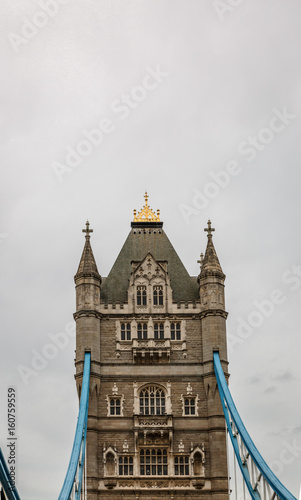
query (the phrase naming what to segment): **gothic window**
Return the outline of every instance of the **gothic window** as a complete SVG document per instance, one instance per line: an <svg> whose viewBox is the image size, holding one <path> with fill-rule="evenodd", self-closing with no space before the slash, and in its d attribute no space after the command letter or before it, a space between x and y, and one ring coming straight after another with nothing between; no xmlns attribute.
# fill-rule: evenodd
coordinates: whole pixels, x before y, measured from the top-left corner
<svg viewBox="0 0 301 500"><path fill-rule="evenodd" d="M156 306L163 306L163 286L159 285L157 285L153 287L153 305Z"/></svg>
<svg viewBox="0 0 301 500"><path fill-rule="evenodd" d="M120 456L118 461L119 469L119 475L133 475L133 457L131 456Z"/></svg>
<svg viewBox="0 0 301 500"><path fill-rule="evenodd" d="M160 339L164 339L164 323L155 323L154 326L154 339L156 340Z"/></svg>
<svg viewBox="0 0 301 500"><path fill-rule="evenodd" d="M152 448L154 449L140 449L140 475L168 475L168 460L167 449Z"/></svg>
<svg viewBox="0 0 301 500"><path fill-rule="evenodd" d="M146 306L147 304L147 297L146 286L137 286L137 306Z"/></svg>
<svg viewBox="0 0 301 500"><path fill-rule="evenodd" d="M131 340L131 324L129 323L121 323L121 340Z"/></svg>
<svg viewBox="0 0 301 500"><path fill-rule="evenodd" d="M175 456L174 459L174 469L175 475L189 475L189 457L180 455L181 456Z"/></svg>
<svg viewBox="0 0 301 500"><path fill-rule="evenodd" d="M184 415L195 415L196 413L196 398L194 397L185 397L184 400Z"/></svg>
<svg viewBox="0 0 301 500"><path fill-rule="evenodd" d="M173 322L170 327L171 335L171 340L181 340L181 326L180 322Z"/></svg>
<svg viewBox="0 0 301 500"><path fill-rule="evenodd" d="M111 397L110 400L110 415L113 416L120 416L121 414L121 399L117 397Z"/></svg>
<svg viewBox="0 0 301 500"><path fill-rule="evenodd" d="M148 335L148 328L146 323L138 323L137 328L137 335L139 340L147 339Z"/></svg>
<svg viewBox="0 0 301 500"><path fill-rule="evenodd" d="M165 414L166 410L166 403L165 394L164 390L158 387L154 386L144 387L140 392L140 414L145 415L161 415Z"/></svg>

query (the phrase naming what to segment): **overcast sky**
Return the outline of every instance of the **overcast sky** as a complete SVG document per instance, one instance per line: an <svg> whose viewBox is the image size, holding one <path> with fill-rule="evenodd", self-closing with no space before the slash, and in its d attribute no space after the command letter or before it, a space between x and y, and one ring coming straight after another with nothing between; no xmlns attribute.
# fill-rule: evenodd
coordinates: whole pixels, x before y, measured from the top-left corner
<svg viewBox="0 0 301 500"><path fill-rule="evenodd" d="M57 498L62 485L72 447L78 404L74 378L75 337L65 335L66 345L34 369L34 359L57 337L73 320L75 297L73 280L84 244L82 229L88 217L94 231L91 241L100 274L106 277L130 229L133 210L142 208L144 190L149 190L151 208L160 209L165 230L191 276L199 273L198 259L207 244L204 229L209 216L215 228L214 242L226 279L231 391L245 424L261 452L290 491L298 497L301 478L301 406L300 329L301 269L300 210L301 108L300 93L301 3L297 0L161 0L13 0L0 1L1 45L1 129L0 238L1 350L0 425L1 445L7 457L7 387L18 387L18 485L22 500L51 500Z"/></svg>

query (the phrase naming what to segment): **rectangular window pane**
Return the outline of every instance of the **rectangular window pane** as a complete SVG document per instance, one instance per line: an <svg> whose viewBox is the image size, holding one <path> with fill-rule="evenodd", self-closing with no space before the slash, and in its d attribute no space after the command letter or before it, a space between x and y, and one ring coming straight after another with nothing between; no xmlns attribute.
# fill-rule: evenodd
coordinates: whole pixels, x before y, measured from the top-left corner
<svg viewBox="0 0 301 500"><path fill-rule="evenodd" d="M174 458L175 468L175 475L189 475L189 457L187 456L177 456Z"/></svg>
<svg viewBox="0 0 301 500"><path fill-rule="evenodd" d="M175 340L175 324L173 323L171 323L171 340Z"/></svg>

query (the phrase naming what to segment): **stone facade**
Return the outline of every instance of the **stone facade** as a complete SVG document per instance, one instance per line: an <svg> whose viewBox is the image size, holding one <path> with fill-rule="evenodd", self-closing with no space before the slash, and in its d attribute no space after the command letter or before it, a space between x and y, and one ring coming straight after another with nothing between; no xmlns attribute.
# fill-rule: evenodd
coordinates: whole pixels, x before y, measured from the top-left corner
<svg viewBox="0 0 301 500"><path fill-rule="evenodd" d="M75 279L76 287L76 383L80 395L83 370L84 351L91 350L90 399L87 438L87 491L89 500L142 499L148 500L160 498L183 500L189 498L228 500L228 480L225 424L213 367L213 350L218 349L226 375L227 365L224 289L224 276L213 245L211 224L208 230L208 244L199 277L190 277L165 234L161 222L132 222L131 232L108 277L100 278L91 247L89 225L86 231L86 243Z"/></svg>

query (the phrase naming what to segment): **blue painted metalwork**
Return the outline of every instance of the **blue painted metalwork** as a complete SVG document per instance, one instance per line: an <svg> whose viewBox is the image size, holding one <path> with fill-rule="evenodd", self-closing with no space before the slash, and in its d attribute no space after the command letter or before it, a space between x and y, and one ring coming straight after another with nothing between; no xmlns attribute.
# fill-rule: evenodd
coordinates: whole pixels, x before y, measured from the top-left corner
<svg viewBox="0 0 301 500"><path fill-rule="evenodd" d="M77 490L75 494L75 500L80 500L81 496L81 492L82 482L84 470L85 461L86 443L87 424L88 418L88 406L87 404L85 422L85 427L82 440L82 453L79 466L78 481L78 486Z"/></svg>
<svg viewBox="0 0 301 500"><path fill-rule="evenodd" d="M16 486L11 483L10 474L5 460L2 451L0 447L0 482L3 488L5 494L8 500L20 500L20 499Z"/></svg>
<svg viewBox="0 0 301 500"><path fill-rule="evenodd" d="M274 474L258 451L244 425L237 410L228 387L221 364L218 352L213 352L214 366L218 387L227 426L236 457L249 492L253 500L258 500L262 498L258 488L260 481L264 479L274 493L271 498L277 496L284 500L296 500L296 498L288 491ZM248 465L249 456L253 460L259 473L258 477L252 486L250 475L250 471ZM238 436L246 450L246 455L241 456L241 451L239 446Z"/></svg>
<svg viewBox="0 0 301 500"><path fill-rule="evenodd" d="M76 475L79 468L79 474L77 487L76 491L80 494L83 474L86 441L87 425L88 414L89 396L90 375L91 359L91 352L85 352L83 379L81 393L80 404L77 424L71 457L63 486L58 500L69 500L76 480Z"/></svg>

